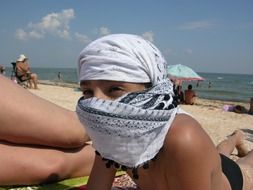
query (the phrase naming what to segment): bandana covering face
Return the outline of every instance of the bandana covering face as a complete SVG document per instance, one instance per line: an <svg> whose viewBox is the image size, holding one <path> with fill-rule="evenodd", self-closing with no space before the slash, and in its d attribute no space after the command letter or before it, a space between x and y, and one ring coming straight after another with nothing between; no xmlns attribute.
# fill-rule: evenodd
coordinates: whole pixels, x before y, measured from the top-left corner
<svg viewBox="0 0 253 190"><path fill-rule="evenodd" d="M166 62L158 49L151 43L138 36L125 34L114 34L99 39L93 42L82 51L79 58L79 73L80 81L87 80L105 80L144 83L150 82L152 87L141 92L135 92L127 94L113 101L99 99L94 97L87 99L81 98L78 102L76 110L80 120L84 125L93 142L93 146L102 157L127 167L136 168L143 165L155 157L163 145L165 137L177 112L177 102L173 100L173 84L167 79L166 66Z"/></svg>

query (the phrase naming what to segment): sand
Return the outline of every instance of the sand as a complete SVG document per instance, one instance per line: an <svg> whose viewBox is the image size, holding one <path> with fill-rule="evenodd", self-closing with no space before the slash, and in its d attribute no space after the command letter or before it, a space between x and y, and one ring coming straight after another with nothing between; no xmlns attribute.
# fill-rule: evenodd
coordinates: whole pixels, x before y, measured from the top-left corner
<svg viewBox="0 0 253 190"><path fill-rule="evenodd" d="M218 144L221 140L225 139L227 135L231 134L235 129L247 128L253 130L253 116L246 114L240 114L232 112L227 112L222 109L225 104L230 104L235 105L239 104L249 108L249 105L245 103L231 102L227 102L215 100L197 99L196 105L181 105L181 107L199 121L203 128L208 133L215 144ZM79 89L75 87L71 87L51 85L39 84L39 90L28 89L33 93L47 100L65 108L71 110L75 110L76 103L78 99L82 94ZM248 147L253 149L253 143L246 141Z"/></svg>

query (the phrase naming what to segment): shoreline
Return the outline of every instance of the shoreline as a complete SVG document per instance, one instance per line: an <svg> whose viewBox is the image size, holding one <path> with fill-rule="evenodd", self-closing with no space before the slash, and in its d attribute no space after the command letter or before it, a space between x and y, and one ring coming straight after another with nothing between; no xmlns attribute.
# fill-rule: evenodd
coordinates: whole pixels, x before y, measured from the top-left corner
<svg viewBox="0 0 253 190"><path fill-rule="evenodd" d="M222 102L229 105L241 105L247 108L247 109L249 108L249 104L250 100L248 102L246 101L239 101L229 100L219 99L215 99L209 98L211 99L200 97L197 98L203 100L204 103L207 104L207 102L212 101L219 103L219 102L221 103ZM38 83L44 85L58 86L79 89L79 87L80 87L78 83L73 83L61 81L57 81L43 80L39 80ZM198 105L198 102L197 103Z"/></svg>
<svg viewBox="0 0 253 190"><path fill-rule="evenodd" d="M45 80L39 80L38 83L39 84L45 85L58 86L73 88L79 88L79 84L77 83L73 83L61 81L57 81Z"/></svg>

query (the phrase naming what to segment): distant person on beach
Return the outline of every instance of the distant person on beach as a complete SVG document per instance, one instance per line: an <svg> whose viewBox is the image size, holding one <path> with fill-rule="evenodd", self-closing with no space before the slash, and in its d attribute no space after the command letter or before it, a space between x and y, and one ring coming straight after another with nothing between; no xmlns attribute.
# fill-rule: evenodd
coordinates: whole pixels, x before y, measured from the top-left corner
<svg viewBox="0 0 253 190"><path fill-rule="evenodd" d="M197 95L193 89L192 91L192 86L193 85L189 84L187 90L185 90L185 104L192 105L195 103Z"/></svg>
<svg viewBox="0 0 253 190"><path fill-rule="evenodd" d="M235 105L234 107L233 105L233 112L241 114L248 113L248 110L243 106L239 105Z"/></svg>
<svg viewBox="0 0 253 190"><path fill-rule="evenodd" d="M197 89L200 85L199 83L201 82L197 81L196 85Z"/></svg>
<svg viewBox="0 0 253 190"><path fill-rule="evenodd" d="M1 65L0 66L0 74L5 74L5 67Z"/></svg>
<svg viewBox="0 0 253 190"><path fill-rule="evenodd" d="M208 88L211 88L211 82L209 80L208 84Z"/></svg>
<svg viewBox="0 0 253 190"><path fill-rule="evenodd" d="M251 114L252 116L253 112L253 101L252 98L250 102L250 106L249 110L245 107L241 105L229 105L227 104L223 106L223 110L225 111L234 112L240 114Z"/></svg>
<svg viewBox="0 0 253 190"><path fill-rule="evenodd" d="M62 80L62 76L61 72L58 72L58 80L61 81Z"/></svg>
<svg viewBox="0 0 253 190"><path fill-rule="evenodd" d="M16 61L16 71L18 78L19 76L22 81L28 80L29 84L28 87L31 88L38 89L38 77L36 73L32 73L30 69L30 65L29 64L28 59L25 55L21 54Z"/></svg>
<svg viewBox="0 0 253 190"><path fill-rule="evenodd" d="M172 81L173 86L173 90L175 94L175 96L179 104L180 102L180 104L184 103L184 93L182 87L182 81L177 79L170 79L171 83Z"/></svg>
<svg viewBox="0 0 253 190"><path fill-rule="evenodd" d="M169 189L178 190L253 190L253 151L249 152L242 146L245 137L243 132L237 131L231 135L216 148L210 138L195 119L178 107L173 90L173 84L167 79L166 62L160 51L151 43L138 36L125 34L113 34L98 39L92 42L80 52L78 70L80 83L83 94L77 105L77 114L91 138L96 152L95 160L88 183L88 190L110 190L115 173L119 169L125 170L132 178L140 189L150 189L165 190ZM243 158L234 163L229 157L235 147Z"/></svg>
<svg viewBox="0 0 253 190"><path fill-rule="evenodd" d="M185 103L184 102L184 93L182 89L182 86L180 85L179 84L176 88L176 92L175 90L176 94L177 98L178 98L178 102L181 104Z"/></svg>

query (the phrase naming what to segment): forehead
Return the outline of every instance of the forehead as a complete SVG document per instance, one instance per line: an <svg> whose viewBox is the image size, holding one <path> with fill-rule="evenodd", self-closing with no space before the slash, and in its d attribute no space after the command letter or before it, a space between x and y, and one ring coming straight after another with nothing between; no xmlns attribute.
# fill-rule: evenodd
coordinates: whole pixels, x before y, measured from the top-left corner
<svg viewBox="0 0 253 190"><path fill-rule="evenodd" d="M117 81L101 80L84 80L80 82L81 87L82 86L86 86L99 85L106 85L117 84L121 85L119 84L128 84L125 82Z"/></svg>
<svg viewBox="0 0 253 190"><path fill-rule="evenodd" d="M84 80L80 82L80 86L82 87L86 87L88 88L92 87L92 88L94 87L105 88L113 86L119 86L127 88L141 88L146 87L147 84L151 84L149 83L135 83L119 81L115 81L101 80Z"/></svg>

